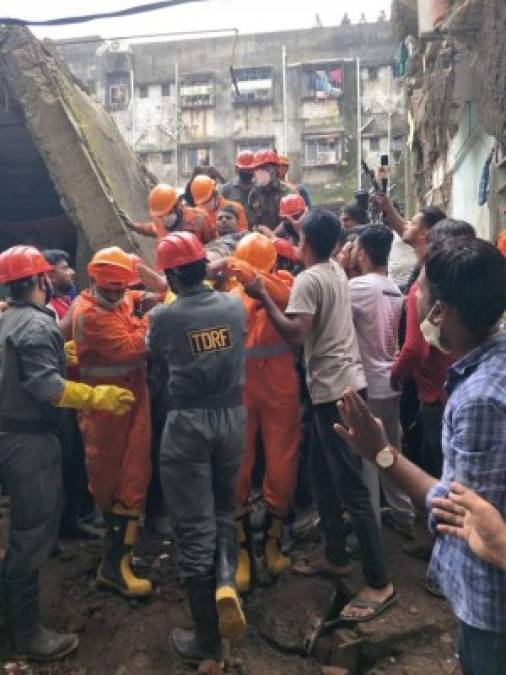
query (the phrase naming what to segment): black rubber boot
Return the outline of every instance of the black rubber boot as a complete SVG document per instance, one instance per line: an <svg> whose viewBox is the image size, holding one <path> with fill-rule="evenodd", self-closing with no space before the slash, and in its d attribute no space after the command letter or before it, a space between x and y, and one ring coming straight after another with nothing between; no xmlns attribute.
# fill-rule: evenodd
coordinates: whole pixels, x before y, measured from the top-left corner
<svg viewBox="0 0 506 675"><path fill-rule="evenodd" d="M41 661L52 661L62 658L76 649L79 641L78 636L72 633L64 634L57 633L41 625L39 615L39 602L38 573L36 572L28 576L15 580L3 580L3 584L7 627L10 639L12 656L18 659Z"/></svg>
<svg viewBox="0 0 506 675"><path fill-rule="evenodd" d="M246 630L246 622L236 585L236 574L238 555L238 540L234 522L227 524L219 524L217 535L216 590L216 603L219 621L219 630L222 638L233 640L241 639Z"/></svg>
<svg viewBox="0 0 506 675"><path fill-rule="evenodd" d="M174 629L171 633L170 638L171 645L178 656L188 663L197 664L205 660L221 661L222 655L220 634L218 628L218 618L215 599L216 589L216 578L211 574L204 576L187 579L187 586L190 608L195 624L194 631L178 628Z"/></svg>
<svg viewBox="0 0 506 675"><path fill-rule="evenodd" d="M128 598L142 598L149 597L152 593L152 586L149 580L136 577L130 566L133 546L136 540L139 516L137 512L131 512L125 511L120 513L114 510L104 514L107 527L104 543L103 559L97 574L97 587L114 591Z"/></svg>

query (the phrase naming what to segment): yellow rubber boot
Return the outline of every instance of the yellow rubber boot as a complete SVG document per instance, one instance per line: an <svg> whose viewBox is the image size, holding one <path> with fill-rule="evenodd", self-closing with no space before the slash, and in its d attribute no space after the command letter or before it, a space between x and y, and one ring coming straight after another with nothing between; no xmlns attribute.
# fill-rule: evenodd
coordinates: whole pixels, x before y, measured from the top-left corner
<svg viewBox="0 0 506 675"><path fill-rule="evenodd" d="M251 588L251 562L247 544L247 537L244 522L245 516L242 518L237 520L237 528L239 543L239 548L236 575L236 585L237 589L240 594L245 594L249 592Z"/></svg>
<svg viewBox="0 0 506 675"><path fill-rule="evenodd" d="M107 526L107 530L104 542L104 550L103 559L98 571L97 582L98 587L114 591L128 598L142 598L149 597L152 593L152 585L149 580L136 577L131 568L132 549L137 537L139 512L113 508L112 512L104 514Z"/></svg>
<svg viewBox="0 0 506 675"><path fill-rule="evenodd" d="M216 592L216 604L218 616L219 631L222 638L234 641L238 640L243 637L246 631L246 620L242 608L238 593L235 587L231 585L226 585L218 588Z"/></svg>
<svg viewBox="0 0 506 675"><path fill-rule="evenodd" d="M283 524L283 518L269 513L267 515L267 524L269 524L266 537L265 548L265 557L267 568L272 577L276 577L283 571L290 566L291 562L289 558L283 555L280 549L280 541Z"/></svg>

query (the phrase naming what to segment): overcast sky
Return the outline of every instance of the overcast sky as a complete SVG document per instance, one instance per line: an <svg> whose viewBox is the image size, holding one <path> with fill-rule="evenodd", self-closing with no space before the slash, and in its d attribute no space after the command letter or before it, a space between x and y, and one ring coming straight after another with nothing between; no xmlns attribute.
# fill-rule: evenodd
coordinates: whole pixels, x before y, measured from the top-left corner
<svg viewBox="0 0 506 675"><path fill-rule="evenodd" d="M316 13L324 26L339 24L345 11L355 23L363 11L368 21L375 21L382 8L389 14L391 0L210 0L206 2L197 2L124 18L116 18L63 27L32 28L38 37L65 38L96 34L108 37L184 31L202 31L236 27L241 33L288 29L307 28L316 25ZM38 20L122 9L136 5L147 4L148 0L45 0L0 0L0 15L27 19Z"/></svg>

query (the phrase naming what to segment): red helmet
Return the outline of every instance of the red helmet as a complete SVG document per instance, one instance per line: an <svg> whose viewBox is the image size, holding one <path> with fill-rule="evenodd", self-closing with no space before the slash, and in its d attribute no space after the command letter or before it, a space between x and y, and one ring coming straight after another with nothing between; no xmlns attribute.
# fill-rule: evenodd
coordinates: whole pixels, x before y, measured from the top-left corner
<svg viewBox="0 0 506 675"><path fill-rule="evenodd" d="M53 266L47 262L39 250L32 246L19 245L9 248L0 254L0 283L7 284L17 280L30 277L53 270Z"/></svg>
<svg viewBox="0 0 506 675"><path fill-rule="evenodd" d="M279 165L279 159L277 154L274 150L270 150L261 150L255 153L252 168L255 169L268 164L272 164Z"/></svg>
<svg viewBox="0 0 506 675"><path fill-rule="evenodd" d="M245 150L241 152L237 155L235 164L238 169L249 170L247 169L253 170L254 158L255 156L253 152Z"/></svg>
<svg viewBox="0 0 506 675"><path fill-rule="evenodd" d="M290 260L293 262L296 262L300 260L296 247L291 244L290 241L284 238L275 238L273 241L274 247L278 256L281 256Z"/></svg>
<svg viewBox="0 0 506 675"><path fill-rule="evenodd" d="M158 242L156 253L157 253L157 268L161 270L172 269L206 259L206 251L202 244L196 236L189 232L174 232L166 236Z"/></svg>
<svg viewBox="0 0 506 675"><path fill-rule="evenodd" d="M300 194L296 193L297 194L289 194L283 197L280 202L279 207L279 215L281 218L289 216L289 217L293 217L303 213L306 208L306 204Z"/></svg>

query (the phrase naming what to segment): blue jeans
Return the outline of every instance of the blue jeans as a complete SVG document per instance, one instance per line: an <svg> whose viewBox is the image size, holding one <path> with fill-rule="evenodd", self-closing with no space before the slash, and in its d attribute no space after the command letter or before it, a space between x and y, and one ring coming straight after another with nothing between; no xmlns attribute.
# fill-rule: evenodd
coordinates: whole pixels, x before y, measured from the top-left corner
<svg viewBox="0 0 506 675"><path fill-rule="evenodd" d="M478 629L470 626L461 621L460 626L459 655L461 665L464 675L506 675L506 633L499 633Z"/></svg>

